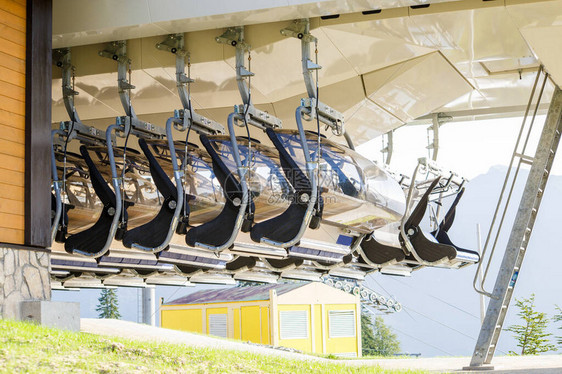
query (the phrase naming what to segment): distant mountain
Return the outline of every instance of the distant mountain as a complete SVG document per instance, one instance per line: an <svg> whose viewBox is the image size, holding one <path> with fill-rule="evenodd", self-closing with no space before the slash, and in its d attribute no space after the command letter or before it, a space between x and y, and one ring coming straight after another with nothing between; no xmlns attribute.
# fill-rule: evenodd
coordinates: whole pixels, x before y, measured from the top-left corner
<svg viewBox="0 0 562 374"><path fill-rule="evenodd" d="M420 353L424 356L471 355L480 329L479 295L472 288L476 265L460 270L425 268L413 273L411 277L397 277L372 274L366 283L378 292L396 297L405 307L402 312L385 316L385 320L397 333L402 344L402 352ZM553 315L555 303L562 306L562 245L557 234L560 229L558 225L562 220L562 176L551 176L543 200L534 230L515 290L515 297L527 297L532 293L536 294L537 309ZM473 179L469 184L457 210L456 220L450 232L452 240L459 246L476 250L476 224L481 224L482 239L484 243L507 169L502 166L493 166L488 172ZM512 207L504 224L504 233L497 247L496 260L492 263L487 289L492 289L505 246L527 173L524 169L519 176L520 180L512 198ZM95 308L99 294L98 290L77 291L53 291L53 300L80 301L82 317L96 317ZM137 321L140 290L119 288L119 302L123 319ZM157 299L163 298L167 301L204 288L217 288L222 286L202 285L190 288L157 287ZM499 342L497 355L516 349L516 344L510 333L503 332ZM505 326L518 323L513 301ZM557 333L551 323L550 332Z"/></svg>

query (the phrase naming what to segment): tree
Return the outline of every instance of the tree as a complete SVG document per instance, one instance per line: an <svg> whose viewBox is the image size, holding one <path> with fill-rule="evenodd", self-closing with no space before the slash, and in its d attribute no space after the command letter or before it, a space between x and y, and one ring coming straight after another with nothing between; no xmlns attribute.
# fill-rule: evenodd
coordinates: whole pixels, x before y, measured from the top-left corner
<svg viewBox="0 0 562 374"><path fill-rule="evenodd" d="M374 338L373 324L370 313L363 312L361 315L361 330L362 352L363 355L375 355L374 351L376 350L375 337Z"/></svg>
<svg viewBox="0 0 562 374"><path fill-rule="evenodd" d="M555 309L559 312L553 317L553 321L556 322L562 322L562 309L557 305L555 305ZM562 336L557 336L556 339L557 340L557 344L562 346ZM561 326L557 328L560 330L562 330L562 326Z"/></svg>
<svg viewBox="0 0 562 374"><path fill-rule="evenodd" d="M364 312L361 316L362 342L362 351L363 355L392 356L400 351L400 343L396 335L384 322L383 318L379 316L375 317L374 325L369 313Z"/></svg>
<svg viewBox="0 0 562 374"><path fill-rule="evenodd" d="M548 337L553 335L545 332L548 323L548 319L545 313L539 312L535 310L535 296L533 293L529 299L525 298L521 300L516 299L516 306L519 310L518 316L524 321L524 325L515 325L511 326L506 330L513 333L518 342L517 346L521 348L521 355L534 355L556 349L554 345L549 343ZM517 354L516 352L510 351L511 354Z"/></svg>
<svg viewBox="0 0 562 374"><path fill-rule="evenodd" d="M119 319L121 316L119 310L117 294L115 289L109 289L105 288L101 291L101 295L98 299L98 304L96 310L99 314L99 318L108 318Z"/></svg>

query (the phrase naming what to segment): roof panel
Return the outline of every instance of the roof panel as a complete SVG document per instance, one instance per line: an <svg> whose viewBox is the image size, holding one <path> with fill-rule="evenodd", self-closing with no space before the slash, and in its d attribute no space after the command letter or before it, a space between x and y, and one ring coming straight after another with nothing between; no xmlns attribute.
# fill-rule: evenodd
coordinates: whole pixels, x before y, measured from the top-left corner
<svg viewBox="0 0 562 374"><path fill-rule="evenodd" d="M164 304L165 305L198 304L209 303L235 302L265 300L269 300L269 294L270 290L275 290L278 296L309 284L311 282L300 282L298 283L293 283L266 285L260 286L238 287L216 290L202 290L174 300Z"/></svg>

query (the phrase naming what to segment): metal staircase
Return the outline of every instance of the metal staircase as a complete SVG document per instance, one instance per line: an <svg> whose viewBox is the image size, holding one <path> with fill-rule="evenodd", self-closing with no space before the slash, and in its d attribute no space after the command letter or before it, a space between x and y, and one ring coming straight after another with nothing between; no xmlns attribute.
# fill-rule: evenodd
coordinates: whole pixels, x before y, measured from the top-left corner
<svg viewBox="0 0 562 374"><path fill-rule="evenodd" d="M509 203L520 166L524 164L530 165L530 170L495 284L494 288L491 293L484 290L485 275L480 285L476 285L476 277L474 284L477 291L490 297L490 301L487 310L469 367L464 369L473 369L491 363L500 335L527 248L558 146L562 129L562 91L556 85L535 155L526 155L525 151L542 93L549 75L545 73L545 78L527 135L521 151L517 151L525 123L524 121L510 167L486 242L486 247L491 239L495 221L499 210L512 166L516 161L517 165L514 179L510 189L493 245L486 269L487 274L502 225ZM535 88L534 87L526 114L528 114ZM537 80L541 72L539 69ZM485 252L481 255L484 259Z"/></svg>

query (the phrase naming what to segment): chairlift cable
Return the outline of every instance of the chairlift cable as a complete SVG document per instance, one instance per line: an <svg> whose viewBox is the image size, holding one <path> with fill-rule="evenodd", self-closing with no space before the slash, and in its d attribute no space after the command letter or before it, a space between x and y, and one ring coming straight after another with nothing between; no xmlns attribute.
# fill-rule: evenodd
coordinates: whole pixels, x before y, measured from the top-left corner
<svg viewBox="0 0 562 374"><path fill-rule="evenodd" d="M424 344L440 351L450 356L456 356L434 345L415 337L407 333L406 333L399 329L394 326L391 328L406 336L413 339L418 341Z"/></svg>
<svg viewBox="0 0 562 374"><path fill-rule="evenodd" d="M408 337L418 341L424 344L440 351L450 356L454 356L454 355L432 344L415 337L399 329L394 326L391 326L392 329ZM376 316L376 315L372 310L368 309L367 309L370 313Z"/></svg>
<svg viewBox="0 0 562 374"><path fill-rule="evenodd" d="M429 320L449 329L458 333L476 342L476 338L465 333L446 324L424 314L418 311L403 305L404 310L405 309L409 309L413 312Z"/></svg>
<svg viewBox="0 0 562 374"><path fill-rule="evenodd" d="M476 341L476 338L473 337L466 334L461 331L454 328L434 319L426 315L408 307L402 304L403 310L407 312L408 315L410 315L408 311L409 310L420 315L421 316L452 330L473 340ZM425 293L429 296L434 298L446 304L467 314L477 319L481 319L480 318L451 304L426 292ZM393 296L374 279L373 279L383 290L385 292L391 297ZM406 285L406 284L397 279L391 278L400 283ZM498 349L502 353L506 354L506 353ZM414 287L407 285L411 288Z"/></svg>
<svg viewBox="0 0 562 374"><path fill-rule="evenodd" d="M409 309L423 317L441 325L458 333L475 341L476 341L476 338L466 334L461 331L447 325L428 316L415 310L408 307L402 304L403 308L409 315L408 310ZM411 338L419 341L423 343L431 346L434 348L451 355L453 355L445 351L444 351L439 348L410 335L403 332L393 326L393 328L407 336ZM381 286L382 289L390 296L392 295ZM375 281L380 287L380 285L375 279ZM498 349L501 352L505 354L506 353Z"/></svg>
<svg viewBox="0 0 562 374"><path fill-rule="evenodd" d="M419 289L407 284L406 283L394 278L390 278L397 282L398 282L403 285L413 289L417 292L422 292L428 296L429 296L441 302L470 316L475 318L476 319L480 320L480 317L467 311L448 302L425 291Z"/></svg>

